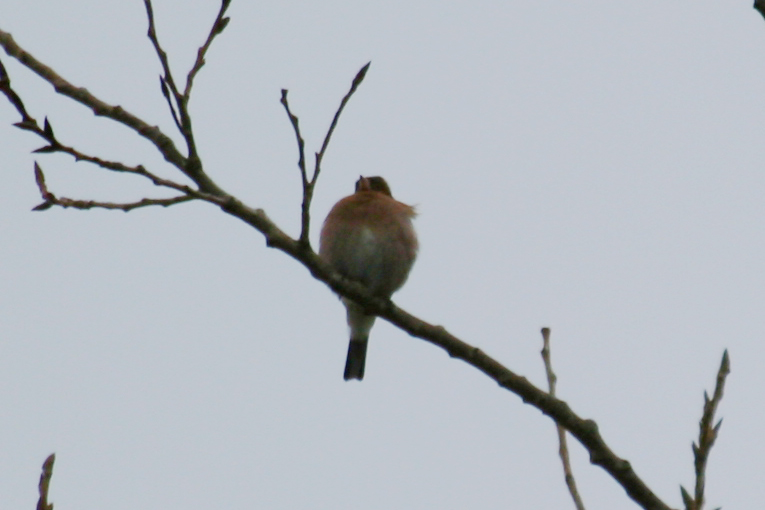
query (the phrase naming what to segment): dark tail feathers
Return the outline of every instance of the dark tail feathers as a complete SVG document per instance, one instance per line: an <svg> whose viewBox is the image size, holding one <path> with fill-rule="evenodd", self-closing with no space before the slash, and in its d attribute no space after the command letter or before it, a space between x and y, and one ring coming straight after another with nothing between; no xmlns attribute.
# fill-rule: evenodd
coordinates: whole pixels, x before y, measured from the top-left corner
<svg viewBox="0 0 765 510"><path fill-rule="evenodd" d="M366 338L362 340L350 339L344 375L344 379L346 380L354 379L363 380L364 375L366 352L367 350L368 340Z"/></svg>

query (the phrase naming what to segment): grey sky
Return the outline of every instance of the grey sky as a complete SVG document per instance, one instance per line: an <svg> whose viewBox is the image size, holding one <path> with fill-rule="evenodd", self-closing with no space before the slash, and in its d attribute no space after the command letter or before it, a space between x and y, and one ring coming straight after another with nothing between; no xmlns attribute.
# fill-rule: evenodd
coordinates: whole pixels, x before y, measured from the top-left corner
<svg viewBox="0 0 765 510"><path fill-rule="evenodd" d="M418 205L421 252L407 284L393 299L404 309L473 343L540 386L544 384L539 328L551 326L558 392L581 416L596 419L606 440L669 505L681 507L678 484L692 484L691 441L697 438L703 391L711 389L723 349L731 350L732 371L720 411L725 423L710 459L707 483L709 507L750 508L765 499L764 399L765 273L765 24L750 2L675 1L611 2L297 1L233 2L230 25L211 50L192 99L195 130L207 171L224 189L261 208L292 236L298 233L300 189L294 138L278 97L286 87L312 155L355 72L371 59L369 75L346 109L325 160L313 207L313 242L332 203L351 192L357 175L385 175L399 201ZM560 469L554 423L468 366L378 320L372 333L364 383L345 383L342 378L347 341L343 307L330 291L289 258L265 247L260 234L208 205L188 204L130 212L53 210L30 213L40 200L31 171L35 160L45 169L51 190L62 196L119 201L161 195L148 181L106 173L61 156L29 155L42 142L10 126L18 115L0 100L0 289L0 508L33 509L41 462L54 450L58 457L50 493L58 510L251 508L482 509L571 508ZM159 66L147 37L143 2L2 0L0 27L69 80L155 124L179 141L159 89ZM177 176L139 137L54 94L51 88L3 53L1 57L33 116L49 118L60 140L97 155ZM186 72L217 11L217 0L156 0L157 28L177 73ZM571 442L575 472L588 508L634 508L621 489Z"/></svg>

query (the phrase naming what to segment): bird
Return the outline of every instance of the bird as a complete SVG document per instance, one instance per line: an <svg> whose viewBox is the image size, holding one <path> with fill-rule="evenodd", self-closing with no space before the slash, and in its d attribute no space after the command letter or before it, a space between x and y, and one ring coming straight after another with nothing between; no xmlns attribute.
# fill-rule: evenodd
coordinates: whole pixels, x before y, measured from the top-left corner
<svg viewBox="0 0 765 510"><path fill-rule="evenodd" d="M412 222L416 215L415 208L395 200L385 179L379 176L369 177L361 176L355 184L355 193L340 200L332 207L323 225L320 236L319 256L341 275L364 285L375 295L387 299L404 284L415 261L419 247L417 238ZM347 310L347 320L350 331L350 338L343 380L363 380L369 333L377 317L367 314L362 306L346 298L341 298Z"/></svg>

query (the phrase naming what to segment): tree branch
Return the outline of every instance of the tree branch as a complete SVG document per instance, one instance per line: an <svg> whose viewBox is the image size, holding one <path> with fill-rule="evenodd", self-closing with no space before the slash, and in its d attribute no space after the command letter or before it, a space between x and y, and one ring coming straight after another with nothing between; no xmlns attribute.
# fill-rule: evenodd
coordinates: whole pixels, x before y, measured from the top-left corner
<svg viewBox="0 0 765 510"><path fill-rule="evenodd" d="M42 471L38 486L39 492L39 499L37 505L37 510L53 510L53 504L48 502L48 496L49 486L52 475L53 466L55 461L55 454L51 454L45 460L42 467Z"/></svg>
<svg viewBox="0 0 765 510"><path fill-rule="evenodd" d="M164 76L160 76L161 87L163 95L166 99L175 123L182 135L186 136L181 120L177 114L172 102L171 95L180 109L181 96L175 82L171 71L167 54L161 46L157 36L152 3L151 0L144 0L149 25L147 35L152 43L163 70Z"/></svg>
<svg viewBox="0 0 765 510"><path fill-rule="evenodd" d="M57 197L48 190L43 172L39 165L36 162L34 167L36 182L44 202L33 208L32 211L43 211L55 206L85 210L95 208L99 208L117 210L121 210L127 212L137 208L149 206L160 206L167 207L176 204L196 199L192 196L186 195L162 199L156 199L144 198L136 202L128 203L123 203L101 202L90 200L79 200L62 197Z"/></svg>
<svg viewBox="0 0 765 510"><path fill-rule="evenodd" d="M702 510L704 505L705 475L708 457L717 438L722 422L722 418L713 426L716 410L723 396L725 381L730 371L730 363L727 350L725 349L716 380L716 385L712 399L710 400L706 391L704 393L704 405L702 417L699 426L699 436L698 443L693 443L692 447L694 455L694 465L696 478L695 483L694 497L691 497L685 488L681 486L681 495L687 510Z"/></svg>
<svg viewBox="0 0 765 510"><path fill-rule="evenodd" d="M185 196L163 199L153 199L145 198L138 202L123 204L74 200L62 197L58 198L47 190L42 172L39 166L35 162L35 174L37 183L45 202L36 206L33 210L45 210L54 205L84 209L99 207L110 209L121 209L127 211L140 207L151 205L160 205L167 206L197 198L205 199L204 194L199 193L187 186L173 181L161 178L148 171L141 165L131 167L120 162L106 160L83 153L73 147L67 146L59 142L48 119L44 120L44 128L40 128L38 121L28 113L21 99L11 86L9 77L1 61L0 64L0 88L6 95L22 117L22 121L14 126L34 133L46 140L48 145L35 150L34 153L48 153L59 152L68 154L74 157L76 161L84 161L115 172L130 173L148 178L156 185L170 188L182 192Z"/></svg>
<svg viewBox="0 0 765 510"><path fill-rule="evenodd" d="M307 177L305 158L305 142L301 134L298 117L292 113L288 101L288 89L281 89L281 102L289 118L294 131L297 143L299 156L298 165L300 172L303 191L303 200L301 208L301 228L300 241L305 247L310 249L310 243L308 237L308 233L310 226L310 204L313 186Z"/></svg>
<svg viewBox="0 0 765 510"><path fill-rule="evenodd" d="M10 77L1 61L0 64L0 89L10 102L17 110L22 117L22 122L17 123L23 125L32 121L31 117L29 116L21 99L11 87Z"/></svg>
<svg viewBox="0 0 765 510"><path fill-rule="evenodd" d="M321 163L341 114L347 103L363 80L371 64L369 61L358 72L352 82L350 89L342 99L326 134L320 151L315 154L315 164L314 171L310 180L308 179L305 162L304 141L300 132L298 118L290 110L287 98L288 90L282 88L281 95L281 102L288 115L297 139L299 155L298 165L300 169L303 189L303 199L301 207L301 232L298 240L307 247L310 247L309 235L310 231L310 208L316 183L321 170Z"/></svg>
<svg viewBox="0 0 765 510"><path fill-rule="evenodd" d="M200 168L189 165L187 160L177 149L172 140L156 126L152 126L119 106L113 106L99 99L82 87L76 87L59 75L49 67L39 61L19 46L9 33L0 30L0 45L5 49L6 53L37 74L53 86L56 92L84 105L89 108L98 116L104 116L130 128L138 134L153 143L166 160L180 170L195 182L203 192L222 194L222 191Z"/></svg>
<svg viewBox="0 0 765 510"><path fill-rule="evenodd" d="M160 79L162 92L168 103L173 118L183 137L186 142L188 154L185 164L185 171L191 176L195 175L200 176L204 175L194 136L191 118L188 107L194 79L205 63L204 57L212 42L216 36L223 32L228 23L230 18L223 18L232 0L222 0L221 7L205 43L198 49L196 61L187 76L186 88L182 94L179 90L172 73L167 55L158 39L151 0L144 0L146 9L149 26L147 34L154 47L163 69L164 75ZM173 99L177 108L177 114L173 104ZM212 191L208 187L207 191Z"/></svg>
<svg viewBox="0 0 765 510"><path fill-rule="evenodd" d="M566 438L566 431L561 425L556 422L556 428L558 433L559 445L559 455L561 459L566 483L577 510L585 510L583 503L578 491L571 466L570 461ZM553 371L552 367L550 347L550 329L546 327L541 330L543 338L543 348L541 353L545 367L549 389L549 394L555 398L555 393L557 377Z"/></svg>
<svg viewBox="0 0 765 510"><path fill-rule="evenodd" d="M178 168L183 169L185 159L177 150L172 141L157 128L150 126L142 120L118 106L109 105L91 94L85 88L76 87L64 79L49 67L40 62L30 54L17 45L10 34L0 30L0 45L5 49L6 53L37 74L53 86L56 92L72 99L88 107L98 116L105 116L130 128L140 135L153 143L166 158L169 162Z"/></svg>
<svg viewBox="0 0 765 510"><path fill-rule="evenodd" d="M372 62L368 62L357 73L352 82L351 88L343 98L333 118L320 150L316 155L316 161L315 170L311 182L314 185L319 175L321 167L321 163L329 144L332 135L335 129L341 114L347 103L358 87L362 83Z"/></svg>
<svg viewBox="0 0 765 510"><path fill-rule="evenodd" d="M198 50L196 60L192 68L188 73L186 85L183 96L187 103L190 97L193 82L196 76L205 63L205 56L214 38L222 33L228 25L230 18L224 17L225 13L230 6L231 0L221 0L221 7L205 42Z"/></svg>

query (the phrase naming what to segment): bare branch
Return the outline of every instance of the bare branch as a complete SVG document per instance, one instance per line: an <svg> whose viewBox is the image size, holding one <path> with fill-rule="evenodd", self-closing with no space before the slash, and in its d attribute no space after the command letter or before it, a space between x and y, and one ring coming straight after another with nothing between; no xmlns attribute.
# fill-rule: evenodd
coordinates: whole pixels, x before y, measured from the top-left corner
<svg viewBox="0 0 765 510"><path fill-rule="evenodd" d="M24 130L31 131L50 142L52 146L55 142L55 138L51 127L47 118L45 120L45 126L42 130L37 122L28 112L22 100L12 87L10 78L1 60L0 63L0 89L14 106L22 118L22 121L14 124L14 126ZM43 148L36 151L39 152L52 152L52 150L45 150Z"/></svg>
<svg viewBox="0 0 765 510"><path fill-rule="evenodd" d="M585 510L583 503L578 491L570 462L565 430L560 424L556 423L556 428L558 433L559 445L559 455L561 459L566 483L577 510ZM541 352L546 371L550 395L555 398L555 393L557 377L553 371L551 359L550 342L550 329L546 327L541 330L543 341L543 348Z"/></svg>
<svg viewBox="0 0 765 510"><path fill-rule="evenodd" d="M295 134L298 147L299 158L298 163L301 175L301 180L303 191L303 200L301 210L301 233L299 238L301 243L308 248L310 248L310 243L308 239L308 234L310 226L310 204L313 188L313 183L308 180L306 168L305 155L305 142L300 131L298 117L291 112L288 101L288 89L282 89L280 102L284 107L289 118Z"/></svg>
<svg viewBox="0 0 765 510"><path fill-rule="evenodd" d="M47 118L45 120L44 129L40 129L36 120L30 116L26 125L23 129L33 132L47 141L49 145L40 148L33 151L33 153L49 153L58 152L68 154L74 157L76 161L84 161L112 171L128 173L133 173L139 175L146 176L147 172L141 166L131 167L122 163L108 160L86 154L72 147L62 144L55 136L52 128Z"/></svg>
<svg viewBox="0 0 765 510"><path fill-rule="evenodd" d="M369 62L361 68L353 80L350 89L343 98L334 116L319 152L315 153L315 166L313 174L309 181L305 164L304 141L300 132L298 118L291 112L287 99L288 90L282 88L281 102L287 112L297 139L299 154L298 166L301 172L303 191L303 199L301 207L301 230L299 241L303 246L310 248L309 236L310 232L310 208L316 183L321 170L321 163L340 116L345 106L363 80L372 62Z"/></svg>
<svg viewBox="0 0 765 510"><path fill-rule="evenodd" d="M284 107L287 113L294 131L298 145L299 159L298 164L301 174L302 180L304 184L308 182L305 161L304 151L305 143L300 131L298 117L291 112L288 101L288 89L282 89L280 102Z"/></svg>
<svg viewBox="0 0 765 510"><path fill-rule="evenodd" d="M149 206L161 206L166 207L180 203L194 200L194 197L184 195L165 199L156 199L144 198L136 202L128 203L124 203L102 202L90 200L80 200L63 197L56 197L50 194L50 199L32 209L35 211L45 210L55 205L65 208L71 208L83 210L98 208L128 212L134 209Z"/></svg>
<svg viewBox="0 0 765 510"><path fill-rule="evenodd" d="M608 446L599 433L597 425L593 420L584 419L575 414L567 404L536 387L525 378L510 370L478 348L468 344L451 334L443 327L429 324L401 309L389 300L377 297L361 284L344 278L327 265L317 254L283 232L260 210L251 209L233 197L229 197L222 207L224 211L253 226L265 236L267 245L286 253L307 267L314 277L328 285L334 292L359 304L369 313L379 316L411 335L429 342L445 350L450 356L464 361L493 379L502 387L516 394L525 402L535 407L568 430L589 451L591 463L600 466L616 480L633 500L646 510L670 510L635 473L629 462L618 457Z"/></svg>
<svg viewBox="0 0 765 510"><path fill-rule="evenodd" d="M173 117L182 134L184 133L181 123L177 116L170 97L170 93L180 108L181 96L176 85L171 71L167 54L161 46L157 36L152 3L151 0L144 0L149 25L147 35L153 46L163 69L164 75L161 79L161 83L163 94L167 100Z"/></svg>
<svg viewBox="0 0 765 510"><path fill-rule="evenodd" d="M177 149L171 139L155 126L151 126L144 121L119 106L110 105L94 96L84 88L76 87L64 79L49 67L40 62L27 52L17 45L10 34L0 30L0 44L8 54L51 84L58 93L68 97L88 107L98 116L104 116L128 127L154 144L165 159L193 180L203 192L225 195L219 187L202 171L201 166L191 164Z"/></svg>
<svg viewBox="0 0 765 510"><path fill-rule="evenodd" d="M110 105L92 95L84 88L74 86L60 76L54 71L17 45L10 34L0 30L0 44L8 54L51 84L57 92L70 98L88 107L98 116L104 116L129 127L137 133L150 141L156 146L169 162L182 170L185 164L185 159L176 149L171 139L166 136L155 126L151 126L119 106Z"/></svg>
<svg viewBox="0 0 765 510"><path fill-rule="evenodd" d="M159 199L144 198L136 202L128 203L122 203L102 202L90 200L79 200L62 197L57 197L48 190L43 172L39 165L35 162L34 169L36 182L44 202L33 208L33 211L39 211L46 210L54 206L59 206L65 208L72 208L84 210L95 208L118 210L128 212L137 208L149 206L161 206L166 207L180 203L194 200L196 197L189 195L183 195L169 198Z"/></svg>
<svg viewBox="0 0 765 510"><path fill-rule="evenodd" d="M9 101L17 110L22 117L22 124L29 124L33 119L29 116L21 99L11 87L10 77L7 72L2 62L0 60L0 89L6 96Z"/></svg>
<svg viewBox="0 0 765 510"><path fill-rule="evenodd" d="M5 79L6 92L19 100L15 104L24 121L14 124L20 128L32 132L45 139L50 144L32 152L43 153L59 152L69 154L74 157L76 161L84 161L112 171L135 174L150 179L155 185L166 187L180 191L186 195L217 203L206 194L174 181L162 178L148 171L141 165L131 167L120 162L111 161L86 154L72 147L64 145L56 138L49 120L45 119L44 128L40 128L37 120L30 116L26 110L20 98L10 86L10 79ZM42 190L44 186L44 178L36 162L35 171L38 186ZM46 210L54 204L43 203L34 208L34 210ZM0 73L5 72L0 61ZM3 81L0 76L0 86L3 86Z"/></svg>
<svg viewBox="0 0 765 510"><path fill-rule="evenodd" d="M45 120L45 128L41 129L35 119L28 115L22 104L22 114L27 120L22 128L19 123L15 124L25 130L31 131L46 139L51 145L32 151L38 153L63 152L72 155L76 161L84 161L112 171L135 174L150 179L154 185L171 188L181 192L190 197L204 200L219 205L225 202L220 198L194 189L186 185L167 179L162 178L148 171L141 165L131 167L120 162L106 160L83 153L74 148L62 144L56 139L52 128L47 118ZM43 175L39 165L35 162L35 174L38 185L44 197L47 192ZM34 210L45 210L55 204L51 203L43 203L34 208Z"/></svg>
<svg viewBox="0 0 765 510"><path fill-rule="evenodd" d="M167 103L172 117L175 124L179 132L183 134L183 128L175 107L173 98L170 93L167 83L164 77L160 75L160 80L161 92Z"/></svg>
<svg viewBox="0 0 765 510"><path fill-rule="evenodd" d="M316 155L316 161L314 173L310 184L315 184L321 169L321 162L327 149L329 142L334 131L340 116L345 106L358 87L363 81L372 62L369 62L362 67L354 78L350 89L341 101L326 135L320 151Z"/></svg>
<svg viewBox="0 0 765 510"><path fill-rule="evenodd" d="M192 68L188 74L186 85L183 96L188 103L194 80L199 71L205 64L205 56L214 38L224 31L230 20L228 17L224 17L225 13L230 5L231 0L221 0L221 7L205 42L198 50L196 60Z"/></svg>
<svg viewBox="0 0 765 510"><path fill-rule="evenodd" d="M223 32L229 21L224 15L232 0L222 0L219 13L203 46L198 49L196 61L187 76L187 82L183 94L179 91L172 73L167 55L160 43L157 35L153 9L151 0L144 0L149 26L147 34L154 47L163 69L164 75L161 79L161 88L174 120L186 143L188 151L188 157L185 171L193 175L199 174L204 175L193 132L191 117L188 108L193 81L199 71L205 63L204 57L212 42L216 36ZM177 109L173 106L174 101Z"/></svg>
<svg viewBox="0 0 765 510"><path fill-rule="evenodd" d="M698 443L693 443L692 448L694 455L694 465L696 478L695 483L694 497L691 497L685 488L681 486L681 494L686 510L702 510L704 505L705 475L708 458L712 448L716 440L722 423L722 418L713 426L716 410L723 396L725 381L730 371L729 353L725 349L717 375L715 390L711 401L705 391L704 396L704 407L699 426L699 436Z"/></svg>
<svg viewBox="0 0 765 510"><path fill-rule="evenodd" d="M48 502L48 496L49 486L52 475L53 466L55 461L55 454L51 454L45 460L42 467L42 471L38 486L39 492L39 498L37 506L37 510L53 510L53 504Z"/></svg>
<svg viewBox="0 0 765 510"><path fill-rule="evenodd" d="M161 79L162 91L167 101L176 125L179 129L186 143L188 152L188 158L185 162L184 171L190 174L196 174L201 173L201 164L196 147L190 116L188 112L188 98L182 95L177 87L170 67L168 58L158 39L151 0L144 0L146 9L149 26L147 35L154 47L163 69L164 75ZM173 99L177 107L177 115L173 103Z"/></svg>

